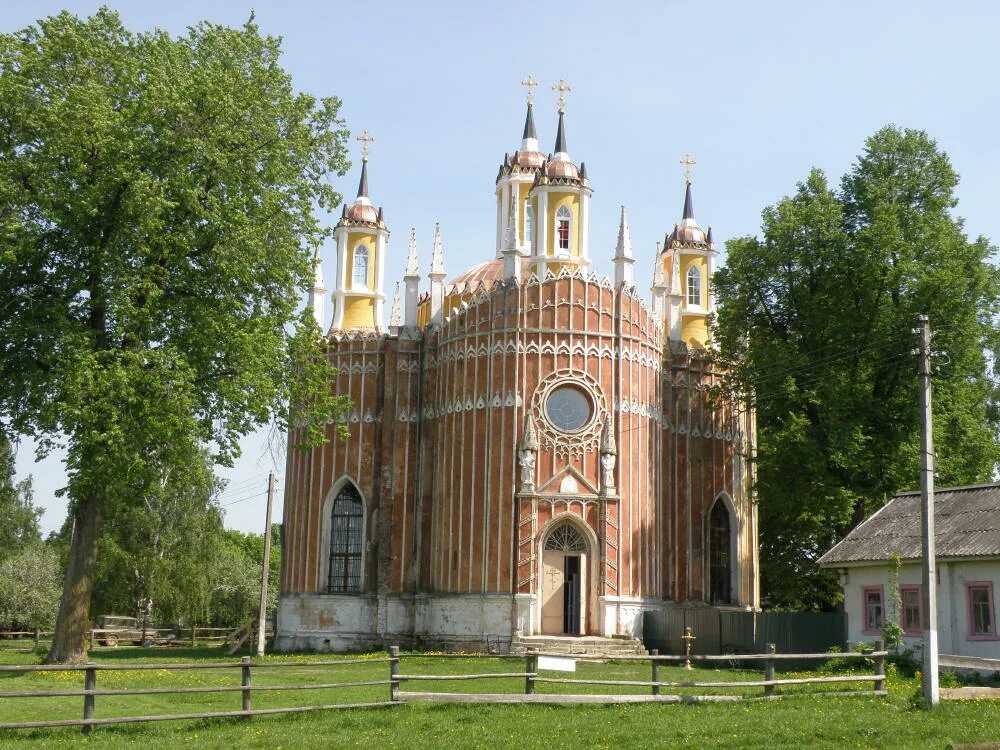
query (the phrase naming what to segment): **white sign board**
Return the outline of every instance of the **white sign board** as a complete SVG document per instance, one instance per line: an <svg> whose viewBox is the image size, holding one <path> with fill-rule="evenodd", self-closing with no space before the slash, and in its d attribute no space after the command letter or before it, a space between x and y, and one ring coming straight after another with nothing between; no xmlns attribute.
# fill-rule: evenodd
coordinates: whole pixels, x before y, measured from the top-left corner
<svg viewBox="0 0 1000 750"><path fill-rule="evenodd" d="M562 657L540 656L537 659L537 670L546 670L568 672L576 672L576 658Z"/></svg>

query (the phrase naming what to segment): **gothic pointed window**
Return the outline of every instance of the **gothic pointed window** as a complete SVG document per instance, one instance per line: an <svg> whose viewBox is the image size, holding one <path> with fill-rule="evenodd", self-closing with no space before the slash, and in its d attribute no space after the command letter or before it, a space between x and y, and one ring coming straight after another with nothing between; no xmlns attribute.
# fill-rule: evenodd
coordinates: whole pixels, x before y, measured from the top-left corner
<svg viewBox="0 0 1000 750"><path fill-rule="evenodd" d="M732 573L730 513L725 503L720 499L714 504L710 514L709 528L709 601L713 604L732 604L731 577Z"/></svg>
<svg viewBox="0 0 1000 750"><path fill-rule="evenodd" d="M363 245L359 245L354 249L353 270L353 288L369 288L369 252L367 246Z"/></svg>
<svg viewBox="0 0 1000 750"><path fill-rule="evenodd" d="M329 593L356 592L361 590L362 576L362 552L364 527L364 506L359 492L353 484L347 483L339 492L332 505L330 531L328 589Z"/></svg>
<svg viewBox="0 0 1000 750"><path fill-rule="evenodd" d="M687 304L690 306L701 307L701 274L699 270L696 266L691 266L687 273Z"/></svg>
<svg viewBox="0 0 1000 750"><path fill-rule="evenodd" d="M556 213L556 235L559 249L564 250L568 250L570 246L570 229L571 211L565 206L560 206Z"/></svg>

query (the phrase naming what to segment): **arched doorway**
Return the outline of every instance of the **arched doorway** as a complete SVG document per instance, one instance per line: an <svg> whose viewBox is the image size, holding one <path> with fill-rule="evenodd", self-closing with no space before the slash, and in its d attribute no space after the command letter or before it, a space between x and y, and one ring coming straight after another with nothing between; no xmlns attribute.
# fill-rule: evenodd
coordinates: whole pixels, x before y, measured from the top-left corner
<svg viewBox="0 0 1000 750"><path fill-rule="evenodd" d="M733 572L733 540L731 530L731 517L729 509L723 499L718 498L710 511L708 534L709 582L709 604L733 604L732 576Z"/></svg>
<svg viewBox="0 0 1000 750"><path fill-rule="evenodd" d="M589 546L582 532L572 522L563 522L553 528L545 539L543 547L541 599L541 633L553 635L581 635L586 632L587 612L587 554Z"/></svg>

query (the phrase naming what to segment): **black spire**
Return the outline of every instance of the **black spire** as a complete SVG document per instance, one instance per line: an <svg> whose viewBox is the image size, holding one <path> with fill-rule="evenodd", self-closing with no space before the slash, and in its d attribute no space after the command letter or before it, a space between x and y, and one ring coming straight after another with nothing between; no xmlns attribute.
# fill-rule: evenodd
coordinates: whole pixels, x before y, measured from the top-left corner
<svg viewBox="0 0 1000 750"><path fill-rule="evenodd" d="M562 112L560 110L559 115L557 134L554 152L557 153L567 153L564 130L564 117Z"/></svg>
<svg viewBox="0 0 1000 750"><path fill-rule="evenodd" d="M368 198L367 162L367 159L364 159L363 162L357 197L360 198Z"/></svg>
<svg viewBox="0 0 1000 750"><path fill-rule="evenodd" d="M525 139L537 139L533 115L533 106L531 102L528 101L526 118L522 138Z"/></svg>
<svg viewBox="0 0 1000 750"><path fill-rule="evenodd" d="M682 219L694 219L691 189L691 184L688 180L686 184L686 191L683 212Z"/></svg>

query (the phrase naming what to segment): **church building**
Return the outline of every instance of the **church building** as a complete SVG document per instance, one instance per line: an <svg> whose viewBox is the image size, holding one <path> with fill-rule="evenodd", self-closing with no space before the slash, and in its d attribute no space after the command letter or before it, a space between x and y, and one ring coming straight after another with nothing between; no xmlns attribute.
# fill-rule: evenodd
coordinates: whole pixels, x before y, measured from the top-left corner
<svg viewBox="0 0 1000 750"><path fill-rule="evenodd" d="M387 644L478 649L536 635L640 637L643 611L685 607L758 608L757 513L751 493L754 422L746 406L716 395L722 377L706 355L715 300L709 284L718 255L711 234L695 220L689 171L680 220L669 222L650 277L637 280L627 214L622 207L611 279L594 274L589 236L592 189L585 165L570 156L565 120L565 85L561 80L554 149L546 155L537 138L529 76L527 113L519 149L504 155L495 179L496 217L494 252L449 279L441 230L436 226L425 284L415 233L410 230L407 267L385 324L384 268L391 235L368 184L368 134L364 133L359 191L336 225L332 323L325 337L328 358L337 371L333 391L350 396L349 439L339 440L331 424L327 444L306 452L297 448L294 428L289 436L283 517L284 543L276 641L278 650L379 648ZM318 255L310 304L323 330L327 295ZM637 286L652 288L648 303Z"/></svg>

